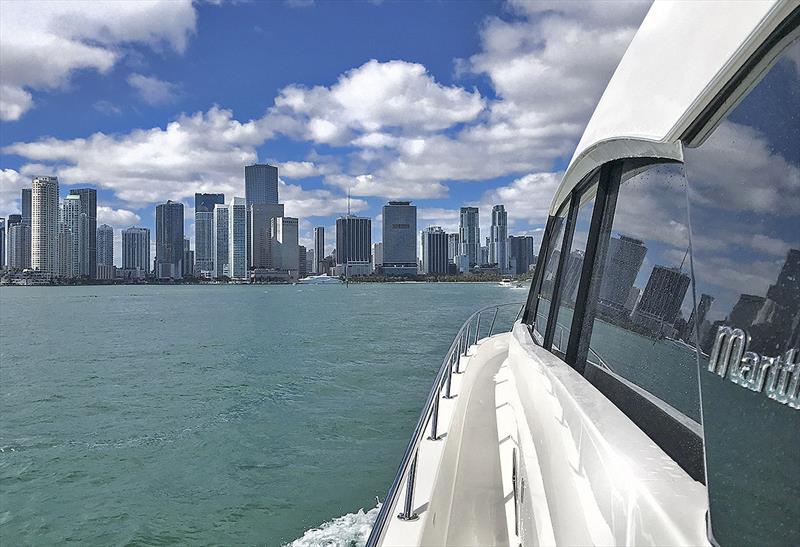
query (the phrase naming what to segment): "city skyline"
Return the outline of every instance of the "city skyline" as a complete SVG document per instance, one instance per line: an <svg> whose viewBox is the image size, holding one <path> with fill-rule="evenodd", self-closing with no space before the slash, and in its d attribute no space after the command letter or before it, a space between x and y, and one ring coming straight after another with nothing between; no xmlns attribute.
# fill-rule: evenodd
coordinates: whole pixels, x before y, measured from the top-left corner
<svg viewBox="0 0 800 547"><path fill-rule="evenodd" d="M114 227L118 262L122 229L135 225L155 230L154 206L171 198L187 206L184 230L195 249L192 204L193 194L215 192L245 197L244 164L269 163L281 169L279 184L288 215L301 220L299 240L311 250L314 226L325 226L332 235L336 217L345 212L349 187L352 211L373 218L373 241L378 239L380 209L388 200L408 199L419 207L419 228L435 224L450 232L457 230L459 206L509 205L525 196L525 203L509 210L509 233L538 235L543 227L550 198L582 129L577 121L589 118L589 105L597 99L645 9L625 9L633 13L618 23L603 21L599 28L611 38L601 66L576 87L554 78L546 84L574 97L570 111L555 119L533 91L507 89L499 71L512 57L535 55L549 65L567 68L572 59L551 60L530 43L510 52L498 51L491 41L491 32L520 25L542 31L553 28L547 13L492 2L468 4L455 11L447 6L354 4L356 18L343 17L333 5L318 4L302 10L275 2L225 6L175 1L116 14L154 22L154 36L132 38L131 49L118 47L92 35L70 40L99 52L115 51L111 70L90 65L82 72L68 62L49 88L21 80L10 71L1 77L30 100L5 106L0 189L0 217L21 212L19 189L37 175L57 175L62 193L88 185L97 189L97 223ZM45 12L37 32L50 35L49 21L72 21L66 1ZM360 15L372 21L369 31L382 40L346 39ZM266 57L251 45L264 38L263 19L286 23L269 26L274 47ZM421 36L393 33L398 21L414 21ZM589 22L566 9L560 16L578 31ZM206 58L213 60L213 71L188 70ZM375 102L352 100L368 88L375 90ZM481 233L490 234L488 209L481 217ZM414 104L432 104L430 114L415 114ZM541 112L534 129L544 137L528 137L535 113ZM557 52L561 38L548 33L548 45ZM226 36L232 41L209 51L217 36ZM399 111L387 107L389 95L398 95ZM309 50L289 45L298 37L311 45ZM245 74L254 85L231 86ZM7 11L3 25L14 25L15 12ZM513 147L497 133L507 126ZM19 62L36 68L40 56ZM530 120L517 115L523 110L534 115Z"/></svg>

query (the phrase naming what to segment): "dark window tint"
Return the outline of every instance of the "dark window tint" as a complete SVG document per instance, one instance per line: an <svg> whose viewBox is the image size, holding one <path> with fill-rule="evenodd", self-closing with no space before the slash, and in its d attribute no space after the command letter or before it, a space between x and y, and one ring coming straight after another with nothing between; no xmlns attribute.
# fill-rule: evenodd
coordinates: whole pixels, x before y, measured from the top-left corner
<svg viewBox="0 0 800 547"><path fill-rule="evenodd" d="M687 326L691 311L689 242L686 210L685 179L681 164L645 164L639 160L625 161L610 236L602 272L588 359L590 364L607 366L611 371L668 412L679 417L674 410L699 422L696 358L693 349L686 341L688 334Z"/></svg>
<svg viewBox="0 0 800 547"><path fill-rule="evenodd" d="M790 374L791 350L800 348L800 208L800 43L793 43L751 91L698 148L685 148L685 166L689 187L697 309L688 326L697 332L701 352L699 360L706 452L706 464L713 533L721 545L796 545L800 534L797 496L800 483L800 412L790 406L792 393L796 394L799 366ZM737 383L731 381L734 361L723 376L708 371L709 355L720 327L740 328L750 336L746 349L750 371L741 375ZM786 382L781 388L781 374L785 374ZM759 380L758 367L765 372ZM743 379L750 385L742 388ZM766 394L772 389L773 399Z"/></svg>
<svg viewBox="0 0 800 547"><path fill-rule="evenodd" d="M574 231L569 254L564 265L560 290L561 294L553 341L552 349L561 355L565 354L567 344L582 271L590 225L594 209L594 203L597 192L597 175L595 180L581 196L579 208L576 215Z"/></svg>
<svg viewBox="0 0 800 547"><path fill-rule="evenodd" d="M539 334L544 335L550 310L561 251L568 209L566 204L553 220L548 247L545 255L544 270L536 309L535 328Z"/></svg>

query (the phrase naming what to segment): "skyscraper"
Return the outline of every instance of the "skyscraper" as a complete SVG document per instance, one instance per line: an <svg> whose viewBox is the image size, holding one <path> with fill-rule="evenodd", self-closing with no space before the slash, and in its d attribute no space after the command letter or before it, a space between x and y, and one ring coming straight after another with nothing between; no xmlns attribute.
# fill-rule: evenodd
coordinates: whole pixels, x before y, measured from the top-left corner
<svg viewBox="0 0 800 547"><path fill-rule="evenodd" d="M274 269L283 270L290 272L290 278L296 279L298 274L299 266L298 223L298 218L284 217L278 217L271 220L272 247L272 260Z"/></svg>
<svg viewBox="0 0 800 547"><path fill-rule="evenodd" d="M480 260L480 241L479 210L477 207L460 207L459 234L459 254L467 256L470 267L478 264Z"/></svg>
<svg viewBox="0 0 800 547"><path fill-rule="evenodd" d="M358 275L369 275L371 271L371 218L350 215L336 219L336 267L337 275L353 276Z"/></svg>
<svg viewBox="0 0 800 547"><path fill-rule="evenodd" d="M230 270L228 262L229 256L229 208L227 204L215 204L213 216L213 228L212 253L214 266L213 275L214 278L230 277Z"/></svg>
<svg viewBox="0 0 800 547"><path fill-rule="evenodd" d="M298 248L299 251L298 256L299 261L298 272L298 278L302 278L307 276L308 272L307 265L308 267L307 256L307 250L305 246L299 245Z"/></svg>
<svg viewBox="0 0 800 547"><path fill-rule="evenodd" d="M103 224L97 228L97 235L96 239L97 243L97 257L96 261L97 265L114 265L114 231L112 227L106 224Z"/></svg>
<svg viewBox="0 0 800 547"><path fill-rule="evenodd" d="M272 268L271 237L271 231L272 219L284 216L284 204L273 204L263 203L251 205L248 212L249 225L248 227L249 263L250 268Z"/></svg>
<svg viewBox="0 0 800 547"><path fill-rule="evenodd" d="M562 295L563 302L568 302L575 303L577 296L577 292L584 260L584 251L580 250L575 250L570 253L567 263L565 274L563 280L564 285Z"/></svg>
<svg viewBox="0 0 800 547"><path fill-rule="evenodd" d="M130 227L122 231L122 269L134 272L134 277L146 277L150 269L150 230L146 228L136 227Z"/></svg>
<svg viewBox="0 0 800 547"><path fill-rule="evenodd" d="M601 282L598 311L614 314L619 313L624 313L624 306L644 260L647 250L642 241L623 235L612 236L609 242L606 262Z"/></svg>
<svg viewBox="0 0 800 547"><path fill-rule="evenodd" d="M182 203L169 201L156 207L156 243L155 276L161 279L182 279L183 246L184 236L184 207Z"/></svg>
<svg viewBox="0 0 800 547"><path fill-rule="evenodd" d="M417 208L408 201L390 201L383 209L383 274L388 275L416 275L418 266L417 259L416 231L417 221Z"/></svg>
<svg viewBox="0 0 800 547"><path fill-rule="evenodd" d="M309 268L311 266L315 264L316 263L315 254L313 250L311 249L307 249L306 252L306 274L313 273Z"/></svg>
<svg viewBox="0 0 800 547"><path fill-rule="evenodd" d="M70 189L70 195L80 195L81 211L85 225L81 235L82 241L80 245L80 256L78 257L79 271L79 275L92 278L96 278L96 261L97 257L96 240L97 218L97 206L96 189L90 188Z"/></svg>
<svg viewBox="0 0 800 547"><path fill-rule="evenodd" d="M6 240L7 242L6 233L6 219L0 216L0 271L6 267Z"/></svg>
<svg viewBox="0 0 800 547"><path fill-rule="evenodd" d="M214 262L212 253L213 241L213 213L215 204L224 204L224 194L200 193L195 193L195 273L197 276L208 275L212 275Z"/></svg>
<svg viewBox="0 0 800 547"><path fill-rule="evenodd" d="M31 267L47 275L56 275L57 259L57 241L59 221L58 188L58 177L43 176L32 179L31 198ZM23 194L23 207L24 205L24 192Z"/></svg>
<svg viewBox="0 0 800 547"><path fill-rule="evenodd" d="M71 278L83 276L82 266L84 265L85 251L88 240L85 232L89 225L81 203L82 199L79 194L68 194L64 200L62 207L62 217L61 222L68 232L68 235L59 230L59 242L58 246L59 264L59 276ZM68 245L71 249L66 249L64 245Z"/></svg>
<svg viewBox="0 0 800 547"><path fill-rule="evenodd" d="M449 261L448 256L448 234L442 230L440 226L431 226L422 231L422 239L421 243L422 255L422 263L423 273L428 274L447 274Z"/></svg>
<svg viewBox="0 0 800 547"><path fill-rule="evenodd" d="M190 245L190 241L188 238L184 238L183 261L184 276L194 276L194 270L195 272L194 263L194 251L192 251Z"/></svg>
<svg viewBox="0 0 800 547"><path fill-rule="evenodd" d="M268 164L255 164L253 165L245 166L245 197L247 206L266 203L278 204L278 168Z"/></svg>
<svg viewBox="0 0 800 547"><path fill-rule="evenodd" d="M322 272L323 267L321 264L325 256L325 231L323 226L319 226L314 228L313 236L314 234L314 262L312 272L318 274L324 273Z"/></svg>
<svg viewBox="0 0 800 547"><path fill-rule="evenodd" d="M22 222L20 214L10 214L6 220L4 225L5 231L4 237L0 237L0 247L3 247L4 251L4 262L1 263L7 268L11 268L11 256L12 252L11 247L11 228L16 225L20 224Z"/></svg>
<svg viewBox="0 0 800 547"><path fill-rule="evenodd" d="M684 335L684 339L690 343L694 342L695 329L695 325L699 326L703 324L704 320L715 298L707 294L702 294L696 312L693 308L691 312Z"/></svg>
<svg viewBox="0 0 800 547"><path fill-rule="evenodd" d="M488 263L497 265L502 273L507 272L509 268L508 251L508 228L507 213L503 205L495 205L492 209L492 219L490 231L490 237Z"/></svg>
<svg viewBox="0 0 800 547"><path fill-rule="evenodd" d="M656 264L653 269L643 292L641 298L632 315L633 321L654 333L664 333L665 327L671 327L680 312L681 306L690 283L690 277L679 269Z"/></svg>
<svg viewBox="0 0 800 547"><path fill-rule="evenodd" d="M383 260L383 242L377 242L373 244L373 271L378 270L382 270Z"/></svg>
<svg viewBox="0 0 800 547"><path fill-rule="evenodd" d="M65 223L59 223L56 241L57 250L56 257L56 264L54 276L64 278L73 278L76 274L76 265L77 259L74 255L74 241L75 239L71 230Z"/></svg>
<svg viewBox="0 0 800 547"><path fill-rule="evenodd" d="M244 199L234 197L230 204L226 206L229 210L228 219L228 257L229 277L242 280L247 278L248 274L247 255L247 207Z"/></svg>
<svg viewBox="0 0 800 547"><path fill-rule="evenodd" d="M509 236L509 263L512 268L514 273L518 275L526 273L531 265L535 264L536 258L534 248L534 238L531 236Z"/></svg>
<svg viewBox="0 0 800 547"><path fill-rule="evenodd" d="M21 195L21 201L22 221L26 222L30 225L32 222L32 188L23 188Z"/></svg>
<svg viewBox="0 0 800 547"><path fill-rule="evenodd" d="M450 262L455 264L455 257L460 254L459 245L459 233L448 233L448 259Z"/></svg>
<svg viewBox="0 0 800 547"><path fill-rule="evenodd" d="M31 267L30 244L31 239L30 230L31 232L30 224L25 222L8 225L9 236L8 237L8 264L10 269L21 270Z"/></svg>

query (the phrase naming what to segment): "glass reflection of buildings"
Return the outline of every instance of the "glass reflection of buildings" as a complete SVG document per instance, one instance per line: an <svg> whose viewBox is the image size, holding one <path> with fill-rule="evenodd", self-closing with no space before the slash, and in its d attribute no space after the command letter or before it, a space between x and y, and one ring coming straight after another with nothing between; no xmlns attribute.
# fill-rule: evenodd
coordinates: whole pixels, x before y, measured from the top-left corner
<svg viewBox="0 0 800 547"><path fill-rule="evenodd" d="M768 288L765 297L742 293L726 318L715 322L702 339L701 347L706 353L711 349L718 326L724 326L745 329L751 337L750 350L767 356L776 356L790 349L800 347L800 249L790 249L775 283Z"/></svg>
<svg viewBox="0 0 800 547"><path fill-rule="evenodd" d="M633 313L632 318L633 322L654 334L675 337L676 333L673 325L679 316L681 306L690 283L690 277L679 268L674 268L661 265L655 265L652 271L639 303Z"/></svg>
<svg viewBox="0 0 800 547"><path fill-rule="evenodd" d="M623 235L611 237L609 243L605 271L601 282L598 306L598 314L602 317L613 320L625 318L630 312L632 308L626 308L633 286L643 262L648 249L641 240Z"/></svg>

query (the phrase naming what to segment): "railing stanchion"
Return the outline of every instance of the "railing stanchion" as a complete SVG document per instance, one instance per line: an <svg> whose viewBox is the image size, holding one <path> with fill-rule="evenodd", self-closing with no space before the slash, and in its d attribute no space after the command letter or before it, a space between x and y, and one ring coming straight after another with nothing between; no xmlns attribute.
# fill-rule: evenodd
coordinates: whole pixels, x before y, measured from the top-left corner
<svg viewBox="0 0 800 547"><path fill-rule="evenodd" d="M525 305L526 304L522 304L520 307L520 309L516 317L514 322L516 322L521 316L523 312Z"/></svg>
<svg viewBox="0 0 800 547"><path fill-rule="evenodd" d="M472 325L468 324L464 338L464 356L467 356L468 351L469 347L470 331L471 326Z"/></svg>
<svg viewBox="0 0 800 547"><path fill-rule="evenodd" d="M491 322L489 331L488 336L491 337L492 335L496 319L498 314L499 309L497 306L494 311L492 322Z"/></svg>
<svg viewBox="0 0 800 547"><path fill-rule="evenodd" d="M418 453L415 453L414 457L409 470L406 490L406 494L404 507L404 511L398 515L399 520L412 521L419 518L417 514L413 512L413 493L415 481Z"/></svg>
<svg viewBox="0 0 800 547"><path fill-rule="evenodd" d="M459 342L456 353L455 351L454 353L455 367L455 372L456 374L460 374L460 359L462 351L461 346L462 348L462 344L460 339Z"/></svg>
<svg viewBox="0 0 800 547"><path fill-rule="evenodd" d="M475 342L473 343L478 344L480 329L481 313L479 312L477 316L477 320L475 336Z"/></svg>
<svg viewBox="0 0 800 547"><path fill-rule="evenodd" d="M439 401L441 394L440 390L436 395L434 400L431 418L431 430L430 435L427 439L435 441L439 439L437 430L438 426Z"/></svg>
<svg viewBox="0 0 800 547"><path fill-rule="evenodd" d="M453 398L451 394L452 374L453 374L454 358L456 354L454 350L450 359L449 358L448 369L448 374L446 382L445 391L445 398L449 399Z"/></svg>

